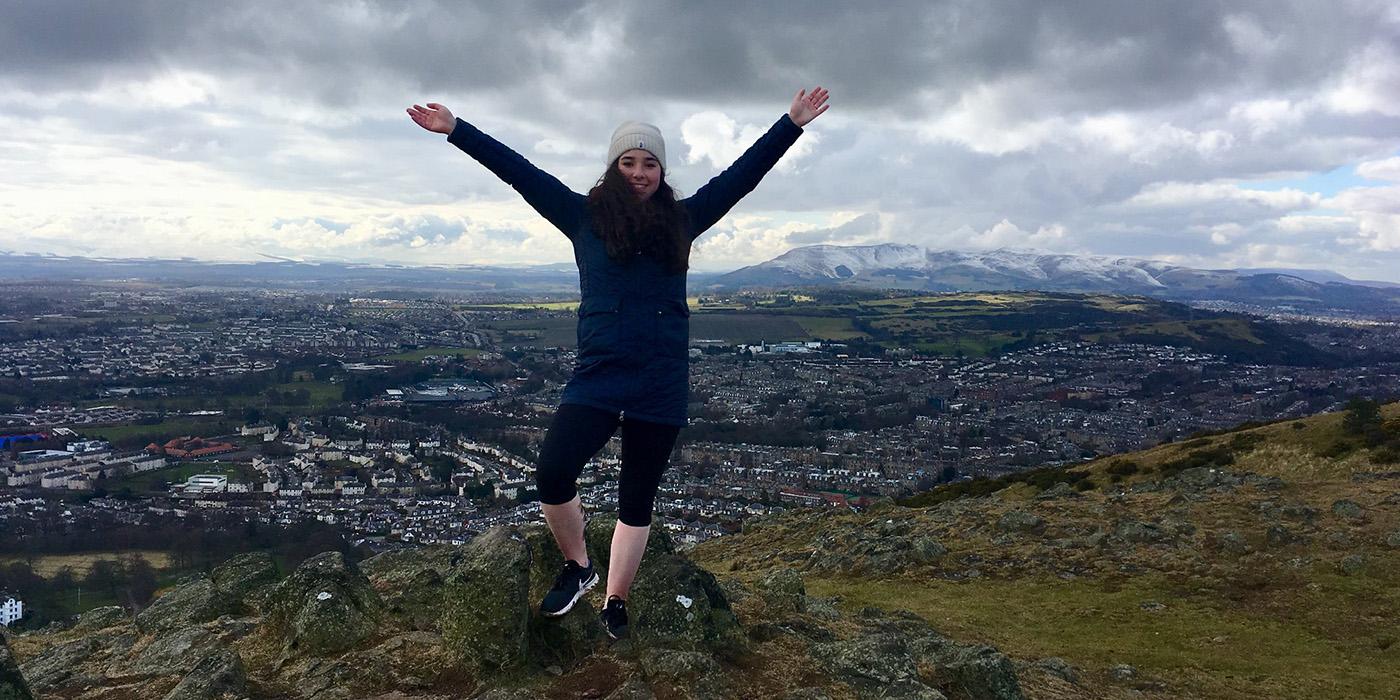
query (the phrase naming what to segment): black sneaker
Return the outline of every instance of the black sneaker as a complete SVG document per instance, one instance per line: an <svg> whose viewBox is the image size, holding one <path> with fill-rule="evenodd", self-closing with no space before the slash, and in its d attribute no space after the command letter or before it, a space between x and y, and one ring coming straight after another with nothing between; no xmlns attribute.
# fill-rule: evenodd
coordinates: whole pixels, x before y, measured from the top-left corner
<svg viewBox="0 0 1400 700"><path fill-rule="evenodd" d="M628 624L628 614L626 610L626 601L616 595L609 597L600 616L609 636L614 640L621 639L627 636Z"/></svg>
<svg viewBox="0 0 1400 700"><path fill-rule="evenodd" d="M591 561L586 568L571 560L566 560L563 569L556 579L551 589L544 598L539 608L543 615L555 617L568 613L580 597L594 586L599 580Z"/></svg>

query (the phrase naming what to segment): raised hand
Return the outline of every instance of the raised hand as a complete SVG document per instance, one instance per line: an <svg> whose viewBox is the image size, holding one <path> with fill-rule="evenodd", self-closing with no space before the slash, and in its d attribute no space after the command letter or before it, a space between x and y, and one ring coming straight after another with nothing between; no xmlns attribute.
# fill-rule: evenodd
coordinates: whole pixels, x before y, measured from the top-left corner
<svg viewBox="0 0 1400 700"><path fill-rule="evenodd" d="M826 111L829 105L825 105L830 92L818 86L809 93L804 89L800 90L795 96L789 111L789 116L796 125L800 127L804 126Z"/></svg>
<svg viewBox="0 0 1400 700"><path fill-rule="evenodd" d="M427 130L444 134L451 134L455 126L456 121L454 116L449 109L439 103L426 103L426 108L416 104L406 110L415 123Z"/></svg>

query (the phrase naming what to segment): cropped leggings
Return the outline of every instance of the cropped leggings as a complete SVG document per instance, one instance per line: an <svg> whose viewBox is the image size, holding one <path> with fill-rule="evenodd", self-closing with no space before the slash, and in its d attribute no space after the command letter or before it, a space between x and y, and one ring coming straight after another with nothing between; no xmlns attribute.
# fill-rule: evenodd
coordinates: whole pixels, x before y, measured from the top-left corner
<svg viewBox="0 0 1400 700"><path fill-rule="evenodd" d="M597 408L576 404L561 404L556 412L542 446L536 473L538 493L542 503L552 505L567 503L577 495L576 481L586 463L608 442L620 423L622 427L622 450L619 495L619 520L628 526L645 527L651 523L656 493L681 427L628 418Z"/></svg>

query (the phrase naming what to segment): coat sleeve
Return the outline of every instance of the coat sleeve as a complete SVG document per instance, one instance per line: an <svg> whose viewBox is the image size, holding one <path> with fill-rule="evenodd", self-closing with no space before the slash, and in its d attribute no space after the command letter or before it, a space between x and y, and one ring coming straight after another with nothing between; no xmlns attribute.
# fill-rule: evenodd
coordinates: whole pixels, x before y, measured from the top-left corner
<svg viewBox="0 0 1400 700"><path fill-rule="evenodd" d="M713 178L692 196L684 201L691 220L693 240L716 223L741 199L755 188L759 182L803 132L785 113L777 122L728 168Z"/></svg>
<svg viewBox="0 0 1400 700"><path fill-rule="evenodd" d="M472 157L521 194L527 203L571 239L580 226L585 197L571 191L555 177L535 166L521 155L459 117L447 140Z"/></svg>

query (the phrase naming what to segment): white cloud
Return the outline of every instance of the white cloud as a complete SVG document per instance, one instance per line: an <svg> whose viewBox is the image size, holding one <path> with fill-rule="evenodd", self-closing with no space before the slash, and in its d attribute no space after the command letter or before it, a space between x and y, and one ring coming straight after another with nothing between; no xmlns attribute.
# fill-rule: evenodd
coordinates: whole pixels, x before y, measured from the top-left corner
<svg viewBox="0 0 1400 700"><path fill-rule="evenodd" d="M721 111L704 111L691 115L683 120L680 127L682 141L687 147L686 162L693 164L708 161L713 168L723 169L728 167L764 134L768 131L771 125L741 124ZM776 172L792 172L796 170L798 162L814 148L821 140L819 132L805 132L774 167Z"/></svg>
<svg viewBox="0 0 1400 700"><path fill-rule="evenodd" d="M1319 195L1290 188L1275 190L1257 190L1241 188L1234 184L1213 182L1203 183L1164 182L1151 184L1126 202L1129 206L1171 208L1194 207L1219 203L1245 203L1282 212L1316 207L1322 199Z"/></svg>
<svg viewBox="0 0 1400 700"><path fill-rule="evenodd" d="M1361 163L1356 166L1356 173L1364 178L1400 182L1400 156L1398 156L1376 161L1369 161Z"/></svg>

